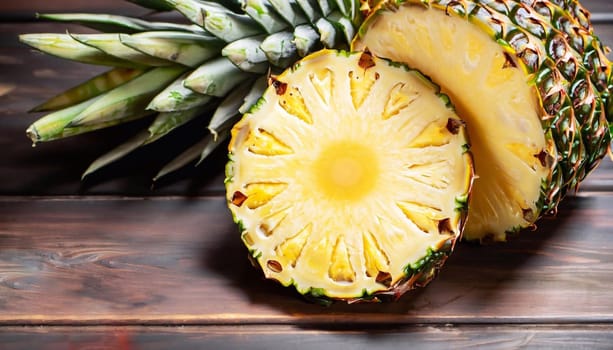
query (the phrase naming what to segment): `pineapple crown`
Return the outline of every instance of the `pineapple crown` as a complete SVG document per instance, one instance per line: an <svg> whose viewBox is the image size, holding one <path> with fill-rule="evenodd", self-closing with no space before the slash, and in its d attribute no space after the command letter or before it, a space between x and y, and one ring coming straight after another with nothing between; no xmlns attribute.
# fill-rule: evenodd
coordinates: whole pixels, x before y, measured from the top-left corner
<svg viewBox="0 0 613 350"><path fill-rule="evenodd" d="M191 23L176 23L175 18L167 21L154 21L117 15L84 13L38 14L41 20L76 23L100 31L93 34L24 34L19 37L22 42L44 53L84 63L113 67L112 69L50 99L32 110L36 112L51 112L28 127L27 134L34 143L53 140L112 126L143 117L153 118L150 126L125 143L97 159L84 173L84 177L135 150L160 139L190 121L208 123L209 134L162 169L155 178L163 176L197 159L201 161L225 139L232 124L259 99L267 85L267 76L288 67L307 54L325 48L347 49L361 20L359 0L241 0L219 1L181 0L127 0L155 12L175 10Z"/></svg>

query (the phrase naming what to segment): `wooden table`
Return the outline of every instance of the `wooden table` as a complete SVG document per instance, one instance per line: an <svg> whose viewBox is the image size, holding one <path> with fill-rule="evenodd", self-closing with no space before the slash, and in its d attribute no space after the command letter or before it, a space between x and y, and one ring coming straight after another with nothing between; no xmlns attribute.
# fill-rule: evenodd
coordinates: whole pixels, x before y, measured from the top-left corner
<svg viewBox="0 0 613 350"><path fill-rule="evenodd" d="M14 2L0 4L0 83L0 302L0 349L192 349L293 348L297 349L448 348L559 348L613 349L613 165L608 159L584 182L578 195L566 199L556 218L541 219L536 231L526 231L506 244L483 246L462 243L435 281L425 289L410 292L397 303L319 306L306 302L290 290L264 280L247 262L246 254L224 202L222 176L223 150L198 169L186 169L152 189L150 179L156 169L182 147L202 131L183 131L186 135L147 149L81 183L79 176L91 160L128 136L140 123L32 148L23 131L37 116L24 111L99 69L35 54L15 41L16 32L64 31L65 25L26 22L33 8L74 10L80 3L84 10L105 10L134 14L139 10L120 1L28 2L27 6ZM595 13L596 30L605 43L613 45L613 3L609 0L587 0L583 3Z"/></svg>

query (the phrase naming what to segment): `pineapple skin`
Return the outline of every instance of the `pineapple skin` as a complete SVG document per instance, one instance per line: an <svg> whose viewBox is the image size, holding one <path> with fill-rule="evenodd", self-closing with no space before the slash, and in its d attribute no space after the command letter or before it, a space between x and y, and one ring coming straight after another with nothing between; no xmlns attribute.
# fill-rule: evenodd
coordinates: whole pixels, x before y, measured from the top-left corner
<svg viewBox="0 0 613 350"><path fill-rule="evenodd" d="M278 102L270 96L288 93L294 88L290 73L299 70L313 72L317 70L310 61L327 56L335 56L344 59L360 56L370 57L369 53L357 52L349 53L332 50L322 50L306 57L279 76L271 77L267 92L262 97L232 130L232 138L229 145L229 160L226 166L226 185L228 206L237 225L253 266L260 270L265 277L276 281L287 287L292 286L308 300L325 305L338 301L350 303L395 301L407 292L418 287L424 287L435 278L461 237L466 220L468 204L474 177L468 138L465 132L463 123L458 119L457 129L458 137L464 140L460 153L463 178L452 180L461 184L462 193L457 193L453 205L453 213L448 228L452 234L439 222L438 230L442 233L447 232L442 238L433 238L432 244L422 251L420 257L415 260L403 259L400 275L385 274L388 281L380 282L379 288L375 290L370 287L352 288L350 293L336 294L325 288L326 283L315 280L313 286L298 283L295 279L280 278L275 274L288 267L282 258L278 260L263 252L258 248L263 222L268 232L269 225L264 221L254 223L253 218L244 214L245 208L259 210L266 202L263 197L274 197L286 189L279 186L274 179L270 179L272 185L258 193L249 193L250 183L245 183L244 174L249 173L248 167L242 164L239 155L245 149L261 155L282 157L291 153L290 149L277 140L270 142L268 137L261 147L255 145L250 133L264 131L256 125L258 118L249 115L258 113L264 105ZM437 86L419 72L410 70L403 65L376 58L377 64L387 63L392 67L403 67L416 75L420 81L436 90L436 94L448 110L454 111L446 95L442 94ZM323 241L331 241L324 231L320 236ZM276 224L266 235L270 235L281 224ZM264 213L271 216L276 214L270 214L274 209L265 209ZM325 264L320 255L315 261L319 264ZM320 199L320 195L312 193L312 197ZM321 250L328 250L325 245L320 245ZM325 118L334 118L334 112ZM302 235L303 230L291 238ZM378 212L369 214L377 217ZM299 259L308 258L302 254ZM378 232L371 233L375 238ZM346 210L343 214L350 215ZM339 221L346 219L339 217ZM363 271L358 268L356 272Z"/></svg>
<svg viewBox="0 0 613 350"><path fill-rule="evenodd" d="M609 125L613 120L611 93L612 67L605 55L605 49L594 32L589 19L589 12L576 1L570 0L535 1L525 0L478 1L470 0L391 0L382 2L368 14L351 48L363 49L362 39L383 14L389 14L404 6L417 6L443 12L447 15L463 19L479 28L494 40L526 73L538 99L540 120L547 144L546 153L539 157L543 165L549 168L549 173L541 182L541 194L536 204L537 211L526 216L524 225L501 228L501 232L480 232L476 234L466 232L464 237L483 242L505 241L508 235L516 233L523 228L530 227L543 215L555 215L558 205L567 193L577 190L581 181L598 165L609 149L611 140ZM476 163L477 173L480 165ZM412 64L419 70L419 65Z"/></svg>

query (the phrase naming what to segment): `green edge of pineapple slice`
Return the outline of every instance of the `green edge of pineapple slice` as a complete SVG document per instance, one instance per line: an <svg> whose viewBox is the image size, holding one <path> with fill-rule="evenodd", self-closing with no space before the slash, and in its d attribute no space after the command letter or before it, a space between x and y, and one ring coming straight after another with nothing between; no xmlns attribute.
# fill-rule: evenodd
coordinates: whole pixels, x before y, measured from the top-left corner
<svg viewBox="0 0 613 350"><path fill-rule="evenodd" d="M433 278L461 235L473 176L472 163L463 123L439 88L417 71L363 52L350 53L332 50L322 50L305 58L277 77L271 78L271 84L257 104L234 126L229 147L230 159L226 169L226 185L228 205L240 229L243 241L267 278L276 280L285 286L293 285L300 293L319 300L336 299L351 301L392 299L417 286L425 285Z"/></svg>

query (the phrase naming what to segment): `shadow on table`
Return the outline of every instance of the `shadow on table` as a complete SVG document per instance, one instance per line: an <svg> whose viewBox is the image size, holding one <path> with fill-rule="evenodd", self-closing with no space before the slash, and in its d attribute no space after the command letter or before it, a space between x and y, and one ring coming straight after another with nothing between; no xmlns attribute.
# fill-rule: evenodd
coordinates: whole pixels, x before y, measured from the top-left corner
<svg viewBox="0 0 613 350"><path fill-rule="evenodd" d="M216 248L207 247L203 255L203 263L208 270L212 270L227 278L231 287L242 291L251 303L266 306L292 316L292 322L308 328L357 328L367 325L371 328L375 325L431 323L454 323L470 317L470 322L492 322L499 317L508 321L544 316L548 306L560 295L555 289L566 282L564 269L558 269L565 264L574 265L572 254L582 254L578 252L568 252L563 248L578 240L589 240L588 219L581 211L590 210L591 198L569 197L563 203L556 218L541 218L535 231L525 230L505 243L482 245L460 242L438 277L428 287L411 291L396 302L373 304L352 304L336 303L328 307L310 303L299 296L293 288L285 288L272 281L265 280L259 272L248 263L246 250L236 235L227 235ZM236 262L231 265L224 263L230 259Z"/></svg>

